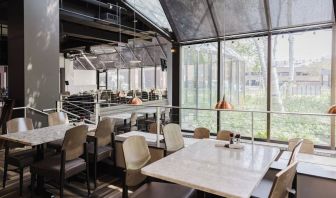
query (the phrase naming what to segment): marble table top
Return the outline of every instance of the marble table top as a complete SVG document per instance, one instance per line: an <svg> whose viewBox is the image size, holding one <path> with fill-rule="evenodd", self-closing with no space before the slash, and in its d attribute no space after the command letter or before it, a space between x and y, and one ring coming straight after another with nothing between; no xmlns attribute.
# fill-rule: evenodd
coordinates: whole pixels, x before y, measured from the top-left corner
<svg viewBox="0 0 336 198"><path fill-rule="evenodd" d="M36 129L22 132L14 133L9 133L4 135L0 135L0 139L7 140L7 141L16 142L29 146L34 146L39 145L57 140L63 139L67 130L72 128L76 126L73 124L66 124L64 125L59 125L41 128ZM97 125L88 125L89 127L89 131L95 129Z"/></svg>
<svg viewBox="0 0 336 198"><path fill-rule="evenodd" d="M301 162L311 163L320 165L331 166L336 166L336 158L324 156L321 156L312 154L298 153L297 158L298 161ZM284 151L281 155L279 159L280 160L287 161L290 159L291 153L290 151Z"/></svg>
<svg viewBox="0 0 336 198"><path fill-rule="evenodd" d="M147 107L149 108L145 108L137 110L135 111L142 114L153 114L157 112L157 109L154 107ZM166 108L160 108L160 110L162 113L165 109Z"/></svg>
<svg viewBox="0 0 336 198"><path fill-rule="evenodd" d="M161 141L158 147L157 144L157 135L153 133L146 132L140 131L130 131L132 132L123 133L125 134L116 135L116 140L119 141L123 141L132 136L139 135L145 137L146 140L148 144L148 146L153 147L155 147L165 149L165 144L162 142ZM187 147L199 141L200 141L200 139L188 138L183 138L184 140L184 146ZM159 135L159 140L163 140L164 139L163 135Z"/></svg>
<svg viewBox="0 0 336 198"><path fill-rule="evenodd" d="M112 118L115 119L120 120L124 121L122 120L127 120L131 118L131 114L133 113L129 112L124 112L126 113L111 114L113 115L103 116L104 117ZM144 115L140 113L137 113L138 118L139 117Z"/></svg>
<svg viewBox="0 0 336 198"><path fill-rule="evenodd" d="M244 149L231 149L223 147L215 147L215 144L223 141L205 139L197 142L147 166L142 169L142 173L146 175L196 189L213 194L225 197L249 197L255 188L259 183L280 151L278 148L260 145L244 144Z"/></svg>

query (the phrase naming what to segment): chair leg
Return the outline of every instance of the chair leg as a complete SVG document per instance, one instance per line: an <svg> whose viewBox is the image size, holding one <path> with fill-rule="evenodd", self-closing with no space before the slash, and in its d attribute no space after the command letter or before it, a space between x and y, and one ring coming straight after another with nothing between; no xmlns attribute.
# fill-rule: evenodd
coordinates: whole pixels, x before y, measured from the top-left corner
<svg viewBox="0 0 336 198"><path fill-rule="evenodd" d="M128 198L128 188L126 184L126 173L127 175L126 171L122 174L124 174L123 177L123 182L122 186L123 184L122 189L122 198Z"/></svg>
<svg viewBox="0 0 336 198"><path fill-rule="evenodd" d="M6 159L5 158L4 166L3 181L3 188L5 188L6 184L7 177L8 163Z"/></svg>
<svg viewBox="0 0 336 198"><path fill-rule="evenodd" d="M20 196L22 196L23 188L23 171L24 169L20 167L20 174L19 172L20 176Z"/></svg>
<svg viewBox="0 0 336 198"><path fill-rule="evenodd" d="M93 171L94 171L93 173L94 185L95 190L97 186L97 160L95 157L93 164Z"/></svg>
<svg viewBox="0 0 336 198"><path fill-rule="evenodd" d="M31 173L31 196L32 198L34 193L34 189L36 177L37 176L33 173Z"/></svg>
<svg viewBox="0 0 336 198"><path fill-rule="evenodd" d="M90 192L90 187L89 172L89 168L88 163L90 162L87 162L86 165L86 178L87 182L86 180L87 184L88 195L89 197L91 193Z"/></svg>
<svg viewBox="0 0 336 198"><path fill-rule="evenodd" d="M63 195L64 191L63 193L64 189L64 177L60 179L60 184L59 188L60 192L60 198L63 198Z"/></svg>

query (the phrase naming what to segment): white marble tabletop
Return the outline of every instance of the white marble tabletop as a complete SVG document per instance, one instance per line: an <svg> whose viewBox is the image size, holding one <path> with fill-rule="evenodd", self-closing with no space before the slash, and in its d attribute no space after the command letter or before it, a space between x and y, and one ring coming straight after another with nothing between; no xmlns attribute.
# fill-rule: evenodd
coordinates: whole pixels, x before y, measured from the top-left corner
<svg viewBox="0 0 336 198"><path fill-rule="evenodd" d="M316 164L328 166L336 166L336 158L324 156L321 156L312 154L298 153L297 158L298 161L300 162L304 162ZM284 161L288 161L290 159L291 153L290 151L284 151L281 155L279 159L280 160Z"/></svg>
<svg viewBox="0 0 336 198"><path fill-rule="evenodd" d="M205 139L197 142L185 148L166 157L147 166L142 169L143 174L192 188L225 197L249 197L255 188L259 183L280 151L278 148L260 145L244 144L244 149L230 149L223 147L214 147L220 141Z"/></svg>
<svg viewBox="0 0 336 198"><path fill-rule="evenodd" d="M141 136L145 137L146 141L149 142L155 143L157 140L157 135L153 133L144 132L140 131L129 131L131 132L124 133L116 136L116 138L120 139L121 140L125 140L129 137L134 136ZM162 140L163 139L163 135L159 135L159 140Z"/></svg>
<svg viewBox="0 0 336 198"><path fill-rule="evenodd" d="M29 146L35 146L61 139L63 139L65 134L67 130L72 128L76 126L73 124L66 124L64 125L59 125L41 128L36 129L22 132L14 133L9 133L4 135L0 135L0 139L7 140L7 141L16 142ZM96 127L96 125L87 125L89 126L89 130L94 130Z"/></svg>
<svg viewBox="0 0 336 198"><path fill-rule="evenodd" d="M145 137L146 141L147 141L149 146L156 146L157 136L157 134L147 132L139 131L132 131L130 132L125 133L118 135L116 135L116 140L123 141L129 137L137 135ZM199 141L200 141L200 139L188 138L183 138L185 147L187 147ZM160 148L165 148L165 147L164 143L160 143ZM163 135L159 135L159 140L163 140L164 139Z"/></svg>
<svg viewBox="0 0 336 198"><path fill-rule="evenodd" d="M102 117L114 118L112 119L122 120L122 121L130 119L132 114L131 112L124 112L126 113L111 114L113 115L104 116ZM137 113L138 118L139 117L144 115L140 113Z"/></svg>
<svg viewBox="0 0 336 198"><path fill-rule="evenodd" d="M157 112L157 109L154 107L147 107L149 108L145 108L137 110L136 111L136 112L144 114L153 114ZM166 108L160 108L160 110L162 113L165 109Z"/></svg>

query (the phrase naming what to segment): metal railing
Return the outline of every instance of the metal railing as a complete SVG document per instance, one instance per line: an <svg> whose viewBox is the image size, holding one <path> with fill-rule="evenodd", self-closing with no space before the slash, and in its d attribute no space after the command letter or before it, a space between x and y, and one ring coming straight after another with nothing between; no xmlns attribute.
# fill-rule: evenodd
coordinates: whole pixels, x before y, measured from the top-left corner
<svg viewBox="0 0 336 198"><path fill-rule="evenodd" d="M149 104L135 105L125 104L117 105L113 103L101 102L102 103L90 102L73 101L70 102L79 106L86 104L90 104L94 105L94 119L90 121L97 123L103 117L122 113L141 112L140 109L151 108L155 108L156 116L151 119L155 118L158 125L163 114L162 112L165 108L170 110L170 122L177 123L181 125L183 131L192 132L197 127L205 127L209 128L214 136L218 130L228 130L238 132L247 139L250 139L253 143L256 139L258 140L281 143L285 143L290 138L296 137L312 139L319 147L335 149L335 114L319 113L285 112L277 111L249 110L233 110L221 109L205 108L183 107L167 105L157 105ZM267 116L271 116L271 130L267 131ZM148 129L144 126L141 126L142 129ZM78 114L75 112L69 112L73 114Z"/></svg>
<svg viewBox="0 0 336 198"><path fill-rule="evenodd" d="M24 112L24 117L27 117L27 110L31 110L31 111L39 113L39 114L48 116L48 113L45 112L38 109L31 107L28 106L24 107L16 107L12 109L15 110L23 110Z"/></svg>

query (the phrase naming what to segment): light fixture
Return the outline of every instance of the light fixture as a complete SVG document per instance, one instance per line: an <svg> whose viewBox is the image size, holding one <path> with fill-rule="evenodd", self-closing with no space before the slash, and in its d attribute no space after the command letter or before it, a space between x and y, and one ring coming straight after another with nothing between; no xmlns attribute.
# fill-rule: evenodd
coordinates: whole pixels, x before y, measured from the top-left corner
<svg viewBox="0 0 336 198"><path fill-rule="evenodd" d="M130 60L132 61L128 61L132 64L137 64L142 62L139 60Z"/></svg>
<svg viewBox="0 0 336 198"><path fill-rule="evenodd" d="M222 101L220 101L216 104L215 109L225 109L229 110L233 109L233 107L230 103L225 100L225 96L224 94Z"/></svg>
<svg viewBox="0 0 336 198"><path fill-rule="evenodd" d="M336 114L336 105L333 105L329 108L328 113L331 114Z"/></svg>
<svg viewBox="0 0 336 198"><path fill-rule="evenodd" d="M171 48L171 53L175 53L176 52L175 48Z"/></svg>
<svg viewBox="0 0 336 198"><path fill-rule="evenodd" d="M133 42L133 52L135 52L135 38L136 34L135 36L136 25L137 21L135 17L135 9L134 7L134 11L133 20L134 26L133 28L134 32L132 33L134 33L133 37L134 35ZM135 59L129 61L130 64L137 64L141 63L141 59L140 61L135 55L135 53L133 53L133 55ZM135 0L134 1L134 5L136 5L135 2Z"/></svg>

